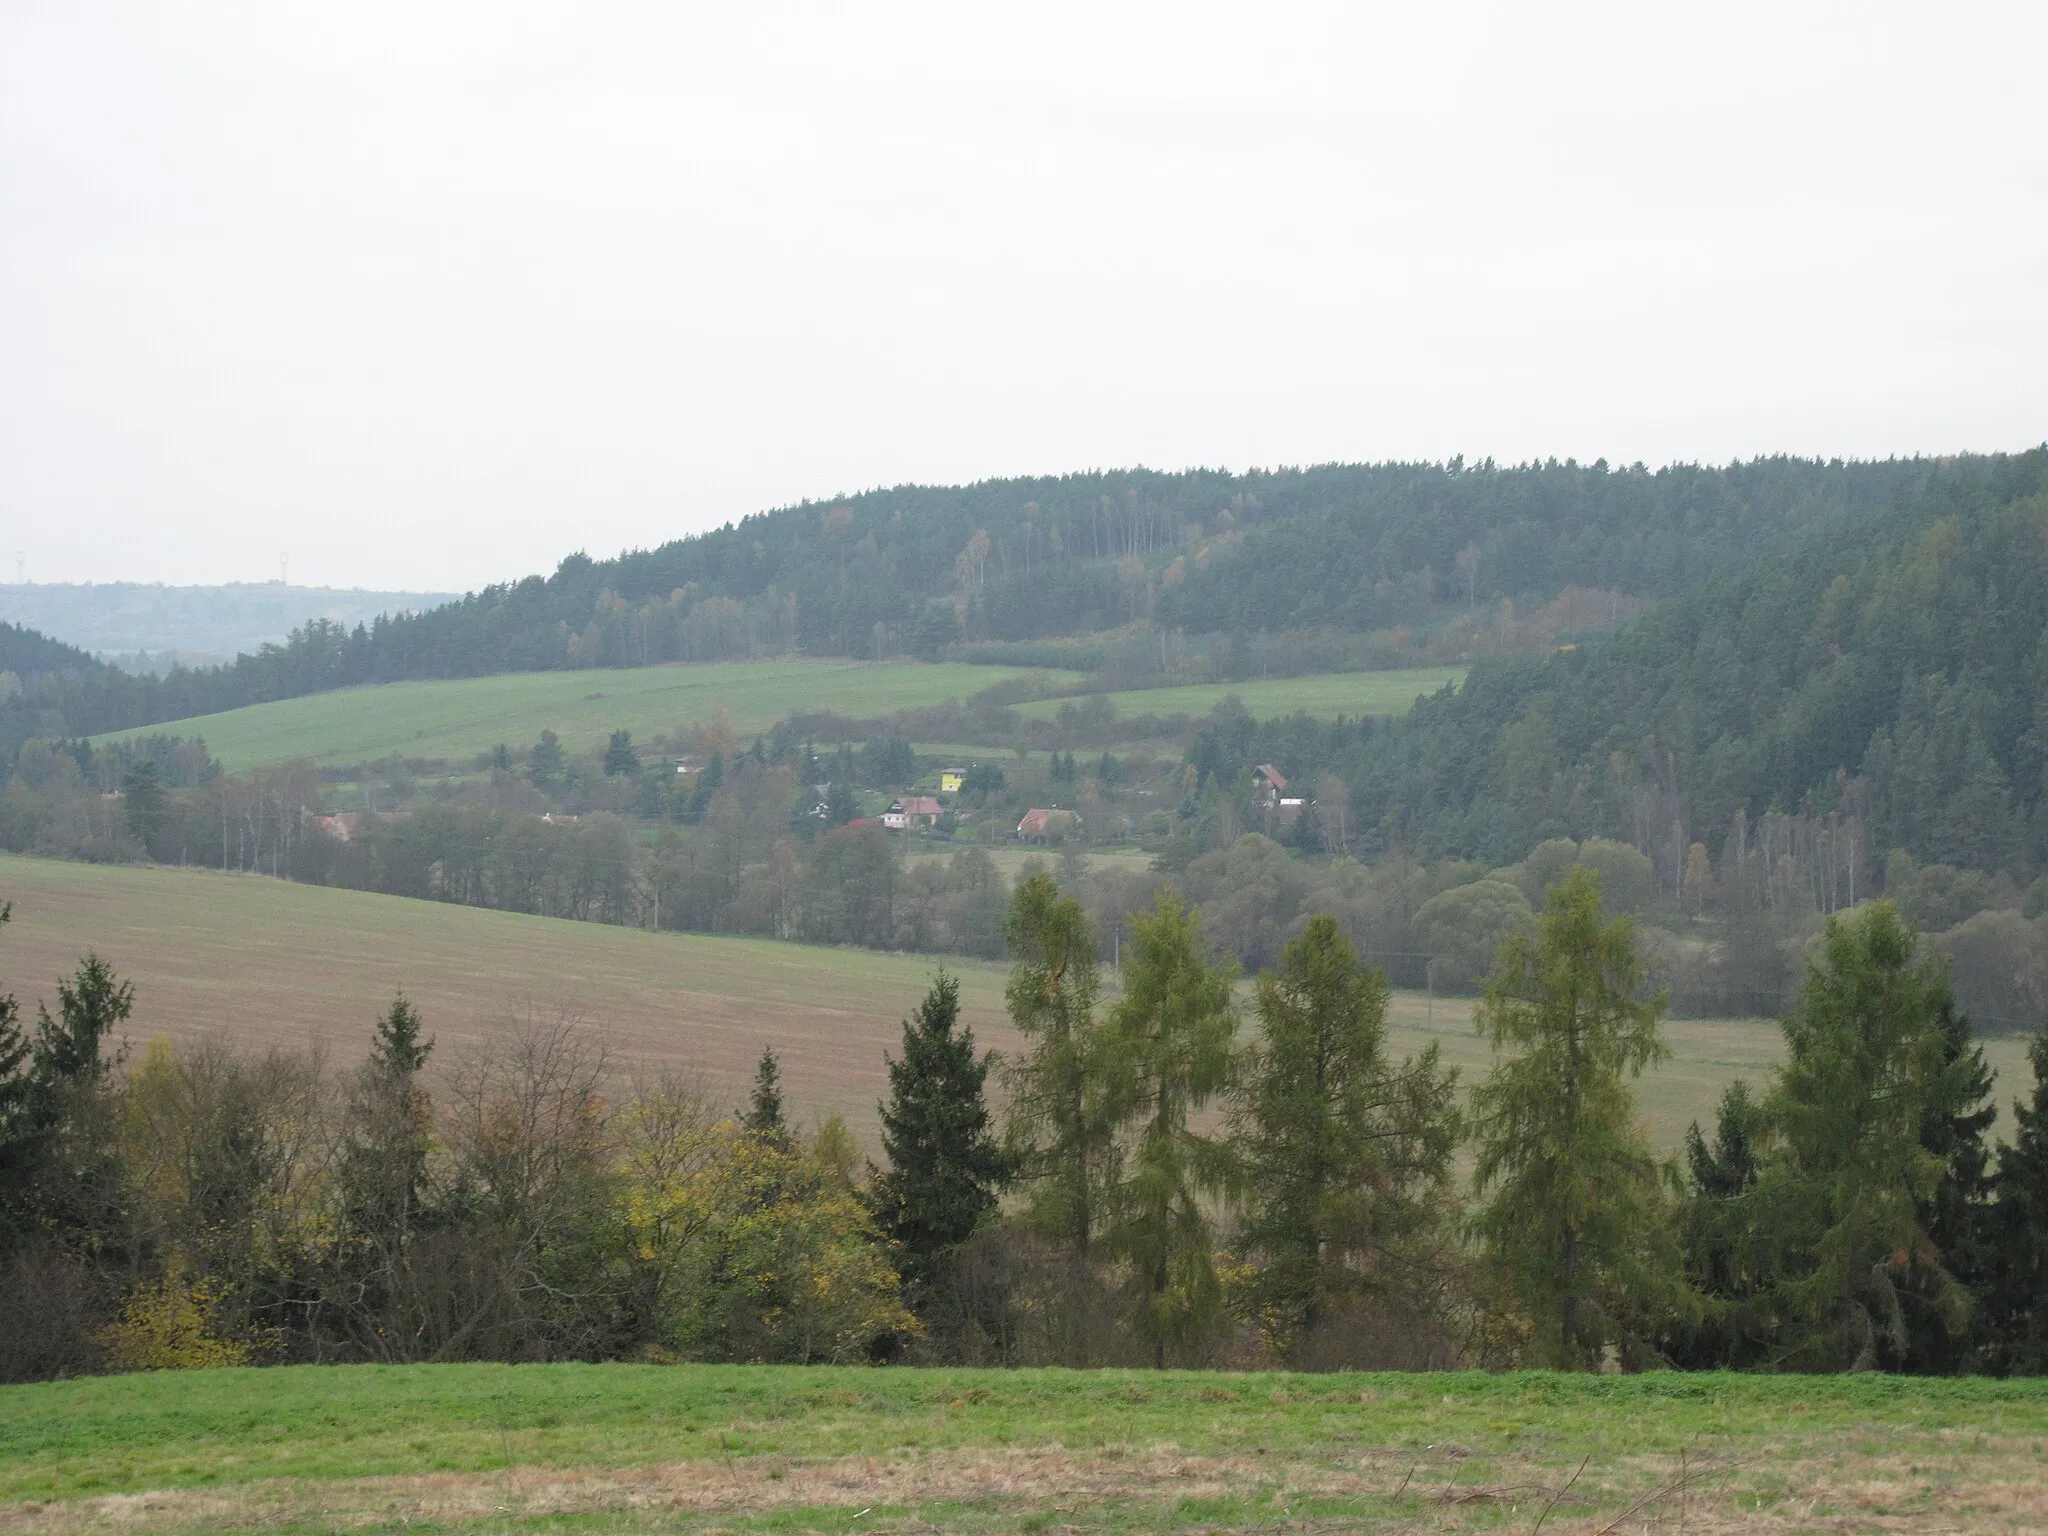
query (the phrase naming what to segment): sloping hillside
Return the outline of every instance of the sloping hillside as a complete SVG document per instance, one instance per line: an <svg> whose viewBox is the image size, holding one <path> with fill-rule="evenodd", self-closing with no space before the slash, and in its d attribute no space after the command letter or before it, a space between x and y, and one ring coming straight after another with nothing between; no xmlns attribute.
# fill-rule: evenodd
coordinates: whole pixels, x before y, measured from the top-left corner
<svg viewBox="0 0 2048 1536"><path fill-rule="evenodd" d="M2003 458L1849 464L1783 459L1719 468L1555 464L1341 465L1239 474L1132 470L883 490L761 513L724 528L602 561L571 554L552 575L489 588L423 613L387 615L354 627L320 618L226 666L135 678L104 669L46 677L0 705L0 755L32 735L93 735L365 683L797 654L873 659L909 653L932 659L957 642L1018 644L1151 621L1164 629L1235 636L1308 628L1410 635L1547 602L1573 586L1643 599L1668 597L1784 549L1817 529L1854 526L1934 481L1982 482L1999 474ZM1393 666L1462 661L1447 653L1371 662Z"/></svg>
<svg viewBox="0 0 2048 1536"><path fill-rule="evenodd" d="M1912 500L1871 523L1831 529L1772 562L1671 601L1623 633L1537 661L1476 666L1462 690L1426 701L1402 723L1367 738L1345 763L1360 823L1426 852L1466 854L1505 864L1545 836L1609 834L1654 847L1666 827L1716 843L1773 811L1860 828L1864 853L1896 847L1942 863L2030 872L2048 856L2048 810L2043 800L2048 741L2048 449L2010 458L1986 474L1938 475Z"/></svg>

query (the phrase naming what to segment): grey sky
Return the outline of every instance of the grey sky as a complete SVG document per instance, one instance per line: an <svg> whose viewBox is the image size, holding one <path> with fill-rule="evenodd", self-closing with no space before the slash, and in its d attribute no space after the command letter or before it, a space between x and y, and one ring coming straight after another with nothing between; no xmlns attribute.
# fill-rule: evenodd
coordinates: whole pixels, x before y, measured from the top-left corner
<svg viewBox="0 0 2048 1536"><path fill-rule="evenodd" d="M2048 8L2039 4L1102 6L319 4L139 6L5 0L0 29L0 581L23 549L31 579L262 580L289 549L295 582L461 588L692 531L765 506L876 485L1127 464L1232 466L1396 457L1723 459L1779 451L1858 455L2027 447L2048 433Z"/></svg>

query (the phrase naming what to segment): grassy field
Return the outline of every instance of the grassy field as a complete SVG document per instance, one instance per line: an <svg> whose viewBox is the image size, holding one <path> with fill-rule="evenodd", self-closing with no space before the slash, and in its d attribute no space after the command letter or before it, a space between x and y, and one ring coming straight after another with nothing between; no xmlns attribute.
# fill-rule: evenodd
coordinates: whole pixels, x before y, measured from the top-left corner
<svg viewBox="0 0 2048 1536"><path fill-rule="evenodd" d="M16 917L0 937L0 989L54 1000L53 980L94 947L138 985L133 1038L195 1039L215 1032L252 1045L320 1046L349 1062L367 1048L374 1016L403 987L450 1053L478 1045L533 1015L576 1014L613 1045L623 1067L693 1067L738 1096L766 1043L782 1056L793 1102L817 1113L841 1113L865 1139L886 1084L882 1052L898 1048L900 1022L927 986L938 958L607 927L202 871L91 865L0 856L0 901L13 900ZM1775 1023L1752 1020L1671 1020L1665 1030L1674 1056L1635 1086L1657 1145L1675 1152L1693 1118L1708 1122L1725 1083L1739 1075L1761 1080L1781 1048ZM1491 1056L1472 1026L1472 1002L1398 991L1392 1005L1391 1046L1404 1054L1435 1040L1470 1083L1486 1071ZM965 1013L983 1044L1009 1050L1017 1043L1001 1010L1002 967L948 959L961 978ZM1986 1048L2000 1075L2001 1114L2030 1081L2019 1039L1998 1039Z"/></svg>
<svg viewBox="0 0 2048 1536"><path fill-rule="evenodd" d="M1302 712L1319 716L1400 715L1412 707L1418 695L1432 694L1447 683L1462 683L1466 669L1457 666L1372 672L1347 673L1107 693L1119 716L1204 714L1227 696L1235 696L1258 718ZM1086 700L1037 700L1018 706L1021 715L1053 718L1063 703Z"/></svg>
<svg viewBox="0 0 2048 1536"><path fill-rule="evenodd" d="M583 1532L1515 1531L1593 1532L2038 1531L2048 1522L2048 1383L1865 1377L1333 1375L729 1367L459 1365L408 1367L307 1367L89 1379L0 1389L0 1530Z"/></svg>
<svg viewBox="0 0 2048 1536"><path fill-rule="evenodd" d="M204 738L212 755L233 772L304 757L320 764L367 762L390 755L463 761L502 742L517 748L532 744L543 729L554 729L573 752L599 748L613 729L630 729L639 740L707 721L722 707L743 739L798 711L826 709L863 717L962 699L1027 669L957 664L872 664L803 660L524 673L445 681L407 682L340 690L153 726L130 735L163 733Z"/></svg>

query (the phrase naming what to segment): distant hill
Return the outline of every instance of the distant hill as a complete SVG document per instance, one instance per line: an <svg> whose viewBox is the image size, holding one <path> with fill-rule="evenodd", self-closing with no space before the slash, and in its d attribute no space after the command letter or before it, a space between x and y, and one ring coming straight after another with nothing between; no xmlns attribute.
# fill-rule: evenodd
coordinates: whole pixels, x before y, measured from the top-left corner
<svg viewBox="0 0 2048 1536"><path fill-rule="evenodd" d="M365 591L266 583L188 586L116 582L92 584L47 583L0 585L0 621L30 627L89 652L119 656L197 654L226 659L286 641L291 632L316 619L349 628L383 614L425 610L451 601L456 594Z"/></svg>
<svg viewBox="0 0 2048 1536"><path fill-rule="evenodd" d="M1170 631L1224 637L1241 661L1261 649L1234 641L1282 632L1390 637L1378 665L1458 664L1479 647L1414 651L1415 635L1511 634L1517 617L1573 591L1611 597L1613 616L1749 571L1817 536L1849 536L1901 504L1995 483L2016 460L1998 455L1859 463L1778 458L1718 468L1486 463L1343 465L1249 473L1121 471L988 481L965 487L898 487L764 512L717 530L602 561L574 553L555 569L430 608L357 622L320 615L221 668L175 668L162 678L71 671L28 687L0 710L0 763L30 734L102 733L362 683L799 654L874 659L907 654L1046 664L1025 652L1041 641L1117 629L1166 656Z"/></svg>
<svg viewBox="0 0 2048 1536"><path fill-rule="evenodd" d="M1826 528L1781 555L1672 599L1621 632L1542 659L1476 665L1461 690L1426 700L1407 717L1345 749L1342 767L1360 824L1425 856L1461 855L1506 865L1544 837L1618 835L1660 853L1660 876L1677 883L1692 839L1744 856L1768 817L1787 846L1763 850L1762 879L1782 852L1849 894L1860 856L1867 891L1874 850L1903 849L1917 859L2029 876L2048 864L2048 448L1936 476L1881 517Z"/></svg>
<svg viewBox="0 0 2048 1536"><path fill-rule="evenodd" d="M789 648L816 655L874 656L880 648L932 653L951 641L1019 641L1084 634L1148 618L1196 632L1271 631L1322 625L1357 631L1437 623L1485 603L1544 604L1568 586L1608 587L1647 597L1668 596L1788 546L1816 529L1867 518L1941 473L1978 473L1993 460L1852 463L1775 459L1721 469L1560 464L1343 465L1251 473L1122 471L990 481L967 487L900 487L766 512L711 532L603 561L572 555L551 575L491 588L386 627L368 664L375 676L430 676L743 656Z"/></svg>

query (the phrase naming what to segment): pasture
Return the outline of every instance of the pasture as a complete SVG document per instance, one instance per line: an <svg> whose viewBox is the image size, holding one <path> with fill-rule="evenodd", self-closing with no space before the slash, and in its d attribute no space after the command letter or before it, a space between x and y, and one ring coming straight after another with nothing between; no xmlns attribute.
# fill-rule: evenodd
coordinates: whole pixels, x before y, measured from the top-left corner
<svg viewBox="0 0 2048 1536"><path fill-rule="evenodd" d="M1120 717L1202 715L1227 697L1236 696L1251 714L1261 719L1301 712L1320 717L1404 714L1420 695L1433 694L1446 684L1461 684L1467 669L1458 666L1380 671L1324 674L1266 680L1181 686L1104 694ZM1078 699L1041 699L1018 705L1018 712L1028 717L1053 719L1064 704L1082 705L1097 695Z"/></svg>
<svg viewBox="0 0 2048 1536"><path fill-rule="evenodd" d="M722 709L743 741L795 712L827 709L862 718L966 698L1000 680L1034 674L1020 667L792 660L506 674L468 679L402 682L338 690L151 726L125 735L165 734L204 738L211 754L233 773L304 757L320 765L354 764L390 756L465 761L501 742L517 748L531 745L545 728L555 730L571 753L595 750L617 729L629 729L638 740L709 722ZM1082 674L1054 674L1055 681L1078 682Z"/></svg>
<svg viewBox="0 0 2048 1536"><path fill-rule="evenodd" d="M43 1533L133 1531L1128 1532L1598 1532L2025 1531L2048 1525L2048 1382L1883 1377L1427 1375L673 1366L483 1365L246 1369L87 1379L0 1388L0 1530Z"/></svg>
<svg viewBox="0 0 2048 1536"><path fill-rule="evenodd" d="M446 1061L534 1018L577 1017L609 1042L622 1071L694 1069L738 1099L765 1043L776 1047L799 1115L841 1113L858 1136L871 1141L876 1103L887 1087L882 1053L899 1048L900 1024L941 963L961 976L964 1013L983 1045L1012 1050L1018 1042L1002 1011L1003 966L981 962L733 937L649 932L195 870L104 866L0 856L0 901L14 901L14 920L0 935L0 989L54 1001L54 980L94 948L137 984L136 1043L160 1033L182 1042L217 1035L252 1046L319 1047L346 1063L366 1050L375 1017L401 987L422 1011ZM1781 1050L1776 1024L1759 1020L1669 1020L1665 1032L1673 1057L1635 1085L1656 1145L1675 1153L1692 1119L1708 1123L1724 1084L1738 1075L1760 1081ZM1396 991L1390 1017L1390 1047L1399 1055L1437 1042L1468 1084L1488 1070L1489 1050L1472 1028L1472 1001ZM2030 1082L2020 1039L1989 1041L2002 1114Z"/></svg>

